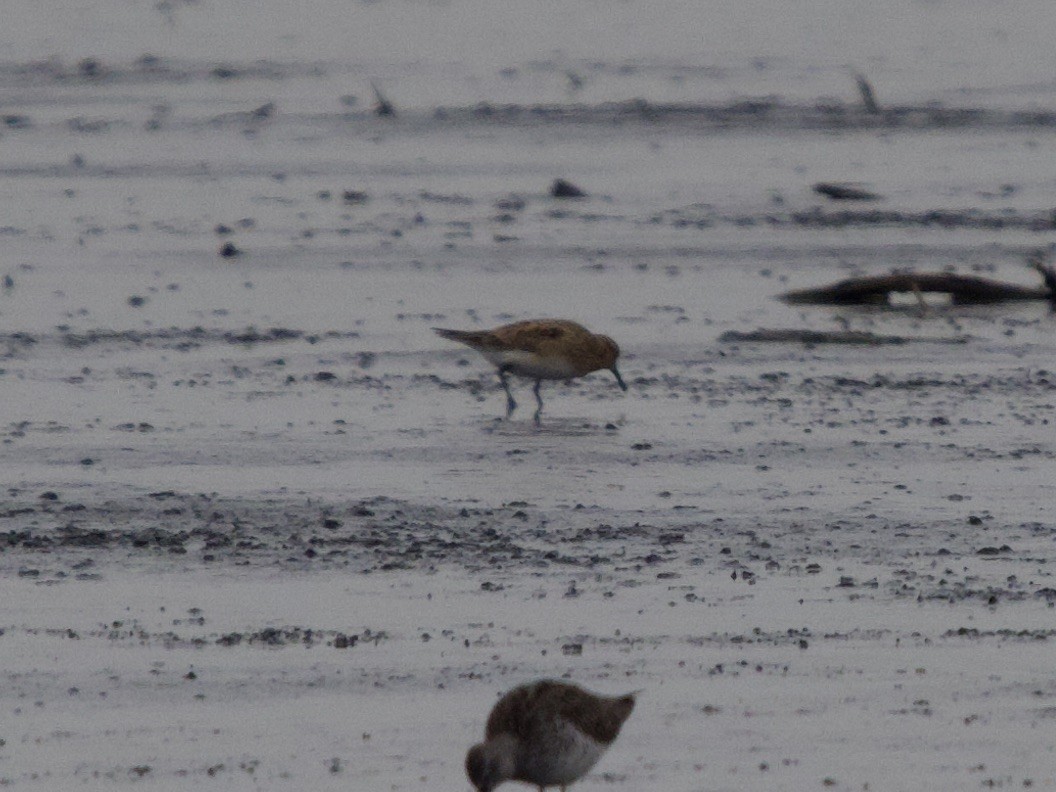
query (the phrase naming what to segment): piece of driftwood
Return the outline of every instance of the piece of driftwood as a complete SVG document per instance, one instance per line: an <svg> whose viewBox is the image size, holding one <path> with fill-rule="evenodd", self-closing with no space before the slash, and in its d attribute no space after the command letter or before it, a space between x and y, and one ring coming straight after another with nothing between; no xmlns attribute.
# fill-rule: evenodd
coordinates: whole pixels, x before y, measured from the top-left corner
<svg viewBox="0 0 1056 792"><path fill-rule="evenodd" d="M866 77L860 73L854 70L853 74L859 91L863 106L868 113L876 115L880 114L880 107L875 97L875 93L872 86Z"/></svg>
<svg viewBox="0 0 1056 792"><path fill-rule="evenodd" d="M867 201L879 200L881 196L853 183L831 182L820 182L813 185L812 190L833 200L844 200Z"/></svg>
<svg viewBox="0 0 1056 792"><path fill-rule="evenodd" d="M789 304L842 305L889 304L891 293L913 293L923 304L923 295L929 293L945 293L956 304L982 304L1006 301L1039 300L1056 301L1056 271L1036 261L1032 265L1044 278L1044 286L1031 287L997 281L976 276L947 273L898 273L886 275L851 278L827 286L786 292L778 297Z"/></svg>
<svg viewBox="0 0 1056 792"><path fill-rule="evenodd" d="M375 99L373 111L376 116L383 117L395 117L397 113L394 104L383 94L381 90L375 82L370 83Z"/></svg>
<svg viewBox="0 0 1056 792"><path fill-rule="evenodd" d="M752 331L727 331L720 336L719 341L727 343L750 343L754 342L773 343L801 343L809 345L828 344L865 345L865 346L898 345L914 342L947 343L965 343L968 339L963 336L952 338L918 338L890 335L880 335L869 332L844 330L838 331L822 331L799 329L759 329Z"/></svg>

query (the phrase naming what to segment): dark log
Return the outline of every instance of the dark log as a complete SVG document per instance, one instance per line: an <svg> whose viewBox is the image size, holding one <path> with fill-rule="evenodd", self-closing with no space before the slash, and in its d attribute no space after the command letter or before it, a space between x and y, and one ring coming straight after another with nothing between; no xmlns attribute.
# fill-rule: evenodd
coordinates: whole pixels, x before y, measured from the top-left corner
<svg viewBox="0 0 1056 792"><path fill-rule="evenodd" d="M1030 287L1001 282L981 277L948 273L900 273L847 279L828 286L792 291L780 295L780 299L791 304L844 305L867 304L888 304L892 293L913 293L919 296L928 293L946 293L955 304L978 304L1020 300L1056 300L1056 277L1050 268L1038 267L1046 281L1046 286Z"/></svg>
<svg viewBox="0 0 1056 792"><path fill-rule="evenodd" d="M879 200L881 196L852 183L844 183L836 182L832 183L822 182L813 185L812 190L833 200L849 200L866 201Z"/></svg>

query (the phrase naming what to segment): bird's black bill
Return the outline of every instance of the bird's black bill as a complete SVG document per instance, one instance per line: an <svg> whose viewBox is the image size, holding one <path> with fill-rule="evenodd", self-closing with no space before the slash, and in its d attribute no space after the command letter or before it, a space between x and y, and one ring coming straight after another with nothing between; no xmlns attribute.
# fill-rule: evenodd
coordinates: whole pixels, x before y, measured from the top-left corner
<svg viewBox="0 0 1056 792"><path fill-rule="evenodd" d="M628 389L626 384L622 378L617 368L614 365L610 370L614 375L620 388L624 391L627 391Z"/></svg>

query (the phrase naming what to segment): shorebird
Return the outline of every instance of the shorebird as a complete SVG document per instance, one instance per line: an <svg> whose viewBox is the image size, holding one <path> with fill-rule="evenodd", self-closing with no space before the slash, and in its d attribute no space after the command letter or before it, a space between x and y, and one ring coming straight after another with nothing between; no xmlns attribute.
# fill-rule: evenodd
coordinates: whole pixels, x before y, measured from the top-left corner
<svg viewBox="0 0 1056 792"><path fill-rule="evenodd" d="M477 792L490 792L507 780L520 781L537 786L541 792L548 786L559 786L562 791L589 771L613 742L635 705L635 693L614 697L598 696L570 683L553 680L541 680L517 687L505 694L492 709L486 724L485 741L470 748L465 763L467 775Z"/></svg>
<svg viewBox="0 0 1056 792"><path fill-rule="evenodd" d="M518 322L483 331L467 331L433 328L438 335L464 344L476 350L498 368L498 374L507 398L507 420L518 406L510 391L507 375L512 374L535 380L533 391L538 407L534 415L535 424L539 424L543 408L540 387L543 379L564 380L585 375L605 368L613 373L620 388L626 392L627 387L615 365L620 352L616 343L607 336L594 334L575 322L555 319L541 319Z"/></svg>

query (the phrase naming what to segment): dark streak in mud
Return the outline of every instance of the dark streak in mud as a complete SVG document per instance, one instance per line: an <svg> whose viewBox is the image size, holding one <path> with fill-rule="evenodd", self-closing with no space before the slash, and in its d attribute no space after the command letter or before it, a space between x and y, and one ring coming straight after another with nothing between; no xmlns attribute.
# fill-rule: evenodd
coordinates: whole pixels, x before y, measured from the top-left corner
<svg viewBox="0 0 1056 792"><path fill-rule="evenodd" d="M630 513L597 507L544 511L521 502L498 508L422 505L382 498L346 503L236 499L161 491L131 501L64 505L64 498L15 507L0 515L0 566L39 580L96 579L130 563L148 570L158 564L187 569L227 566L273 567L290 571L345 569L363 574L404 570L427 574L454 568L482 577L482 591L502 591L502 581L536 573L551 575L560 570L595 575L593 587L610 597L629 580L681 580L684 602L695 602L694 576L728 576L731 589L806 575L841 573L833 588L854 599L882 595L896 599L970 601L991 604L1049 597L1048 571L1022 582L984 564L989 556L1020 564L1032 553L1037 564L1045 565L1055 529L1037 524L1006 527L1021 536L1017 549L989 551L978 543L991 529L988 521L955 524L944 520L926 526L893 524L872 514L810 527L789 516L772 515L753 527L730 523L696 508L679 506L665 512ZM848 563L871 570L872 579L861 580L843 571ZM836 558L829 554L836 538L843 549ZM941 559L938 571L931 559Z"/></svg>
<svg viewBox="0 0 1056 792"><path fill-rule="evenodd" d="M30 347L44 343L58 343L64 346L77 349L98 345L127 345L182 350L213 344L246 345L282 343L302 339L312 343L322 339L342 339L357 338L359 333L332 331L319 334L285 328L270 328L262 331L251 327L239 332L212 330L200 327L190 328L178 328L174 327L150 331L101 329L82 332L65 332L37 335L20 332L0 335L0 343L6 343L14 347Z"/></svg>
<svg viewBox="0 0 1056 792"><path fill-rule="evenodd" d="M870 209L866 210L830 210L819 207L796 211L772 211L750 214L733 214L711 206L691 206L672 209L653 215L648 222L680 228L706 229L719 225L727 225L739 228L768 227L778 228L829 229L884 227L910 229L1010 231L1047 232L1056 229L1056 211L1026 212L1013 209L990 211L975 208L953 209L936 209L923 211Z"/></svg>

